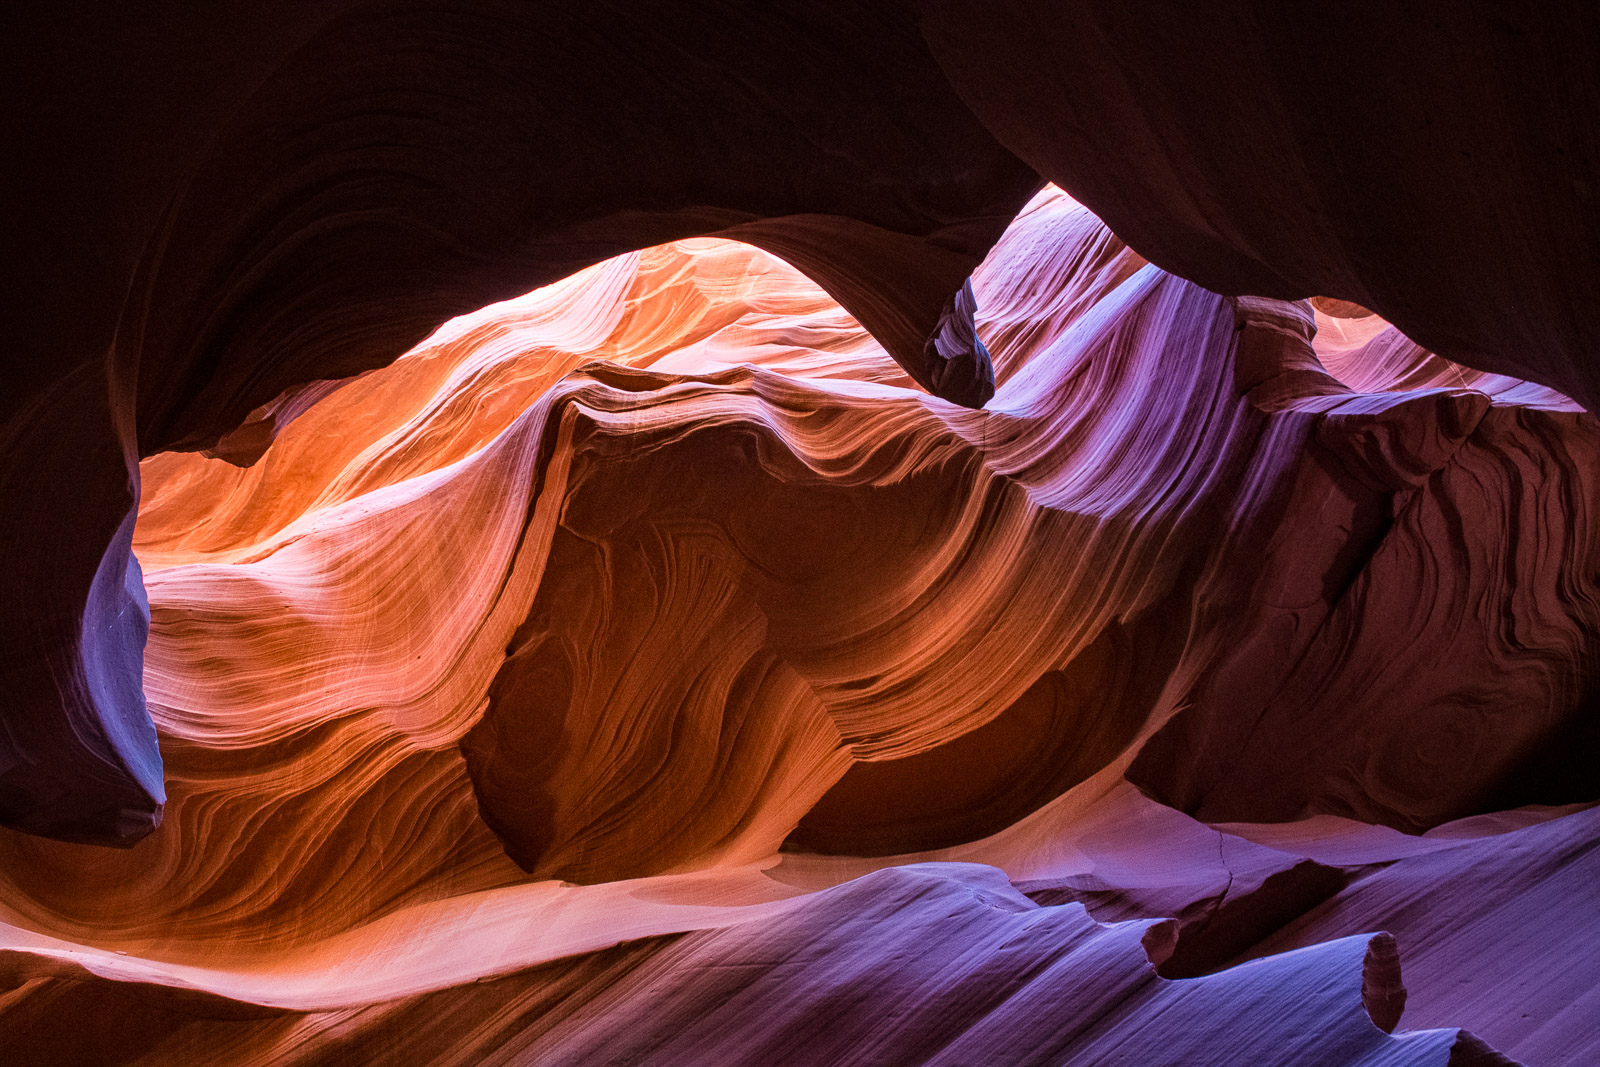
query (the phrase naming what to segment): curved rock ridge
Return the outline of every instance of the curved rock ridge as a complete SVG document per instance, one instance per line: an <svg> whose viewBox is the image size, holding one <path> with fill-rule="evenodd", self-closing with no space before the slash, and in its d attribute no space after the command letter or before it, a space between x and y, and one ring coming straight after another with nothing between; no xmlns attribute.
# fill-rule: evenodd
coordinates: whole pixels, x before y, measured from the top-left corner
<svg viewBox="0 0 1600 1067"><path fill-rule="evenodd" d="M1368 321L1354 344L1304 303L1215 295L1144 262L1058 189L1038 194L973 274L977 334L992 355L996 395L982 412L932 398L821 288L766 251L708 238L634 252L446 325L402 359L306 400L288 393L256 414L276 434L251 468L192 453L150 458L134 548L146 567L151 629L143 679L167 767L167 826L131 851L111 853L0 831L0 892L14 1034L67 1042L88 1063L204 1053L216 1062L485 1061L757 1062L784 1048L799 1062L1473 1063L1509 1062L1454 1026L1504 1022L1485 1000L1418 993L1399 977L1410 950L1403 916L1383 902L1356 924L1322 917L1405 853L1323 854L1324 823L1281 846L1259 824L1318 816L1417 833L1481 811L1600 799L1585 743L1593 740L1600 424L1546 389L1462 374ZM1563 809L1474 832L1507 843L1540 818L1584 848L1591 823ZM106 1023L61 1036L84 988L113 1006ZM1531 969L1561 955L1542 912L1522 964ZM1569 1020L1536 1036L1567 1054L1593 1048ZM1449 955L1454 934L1430 928L1424 952ZM1419 996L1434 1030L1404 1030ZM1276 936L1295 952L1252 962Z"/></svg>
<svg viewBox="0 0 1600 1067"><path fill-rule="evenodd" d="M342 383L315 404L315 416L296 423L285 420L262 458L245 468L198 462L186 453L163 453L142 463L143 496L135 547L143 565L152 572L177 563L238 562L303 515L449 465L481 450L565 375L589 362L602 361L630 366L706 370L732 362L781 363L793 373L908 384L907 377L824 292L789 265L748 245L699 238L619 256L528 294L452 320L391 366Z"/></svg>

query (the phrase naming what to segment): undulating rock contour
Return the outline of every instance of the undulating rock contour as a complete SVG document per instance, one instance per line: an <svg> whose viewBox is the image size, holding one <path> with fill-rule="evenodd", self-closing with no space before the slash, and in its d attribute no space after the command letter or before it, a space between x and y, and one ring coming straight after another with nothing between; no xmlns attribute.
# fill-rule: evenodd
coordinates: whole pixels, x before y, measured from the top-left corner
<svg viewBox="0 0 1600 1067"><path fill-rule="evenodd" d="M0 1060L29 1064L1406 1065L1581 1067L1600 1057L1600 427L1594 370L1596 17L1576 5L1303 13L1246 0L1159 11L1099 3L546 3L375 0L270 10L59 6L17 18L16 259L0 415Z"/></svg>

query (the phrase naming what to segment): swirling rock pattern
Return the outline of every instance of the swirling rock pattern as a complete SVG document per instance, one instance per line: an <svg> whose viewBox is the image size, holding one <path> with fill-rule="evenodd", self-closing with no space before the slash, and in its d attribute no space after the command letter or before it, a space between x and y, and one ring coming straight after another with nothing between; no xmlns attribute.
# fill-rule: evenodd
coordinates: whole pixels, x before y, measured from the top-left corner
<svg viewBox="0 0 1600 1067"><path fill-rule="evenodd" d="M1041 181L972 118L926 49L910 4L782 3L520 3L513 0L347 0L281 12L46 4L7 27L7 61L38 104L17 109L15 249L17 284L8 286L6 389L0 396L0 541L7 549L0 600L28 607L0 613L8 703L0 711L0 823L57 838L129 845L159 825L163 799L160 754L139 687L145 611L128 542L140 493L138 460L177 448L248 461L317 386L385 365L447 318L556 280L606 258L678 238L713 232L771 249L811 273L923 384L965 405L987 400L986 357L970 328L965 279ZM671 50L629 46L650 35L681 42Z"/></svg>
<svg viewBox="0 0 1600 1067"><path fill-rule="evenodd" d="M166 825L136 848L118 853L0 831L0 1034L43 1062L1208 1063L1470 1064L1583 1062L1600 1051L1584 1021L1599 962L1572 942L1572 916L1592 913L1594 689L1600 425L1549 388L1465 370L1417 347L1376 316L1334 318L1306 303L1218 296L1144 262L1074 200L1050 188L1029 203L973 275L970 298L996 389L981 412L931 397L825 290L771 253L716 238L630 252L447 324L389 367L283 394L212 451L148 458L133 548L143 567L151 630L142 680L166 765ZM1559 966L1563 980L1547 994L1530 977Z"/></svg>

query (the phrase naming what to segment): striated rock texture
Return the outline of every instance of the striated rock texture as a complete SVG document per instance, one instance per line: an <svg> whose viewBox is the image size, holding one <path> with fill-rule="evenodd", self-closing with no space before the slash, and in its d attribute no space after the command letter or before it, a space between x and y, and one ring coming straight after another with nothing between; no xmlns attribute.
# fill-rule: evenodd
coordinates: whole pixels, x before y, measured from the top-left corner
<svg viewBox="0 0 1600 1067"><path fill-rule="evenodd" d="M841 305L794 267L748 244L698 238L632 252L446 324L392 365L265 404L241 430L271 441L251 467L236 465L251 441L146 459L134 545L150 607L143 685L166 765L166 825L135 848L117 852L0 831L0 1034L33 1061L72 1063L1079 1063L1580 1064L1600 1054L1587 992L1600 984L1600 951L1572 930L1594 912L1595 690L1600 423L1549 388L1457 368L1371 315L1335 318L1307 303L1219 296L1143 262L1072 198L1047 188L1011 223L961 296L992 359L995 395L983 411L932 398Z"/></svg>
<svg viewBox="0 0 1600 1067"><path fill-rule="evenodd" d="M807 271L869 329L919 383L960 404L988 399L987 356L972 332L964 281L1040 180L973 119L927 51L909 3L523 3L512 0L341 2L269 10L240 6L49 4L16 16L5 59L37 104L16 112L13 259L22 266L7 297L6 391L0 395L2 602L29 606L0 613L7 701L0 738L0 823L63 839L128 845L159 823L163 794L156 740L139 691L144 610L128 542L140 489L138 459L176 448L248 462L318 385L389 363L445 319L532 289L619 253L709 232L768 248Z"/></svg>
<svg viewBox="0 0 1600 1067"><path fill-rule="evenodd" d="M53 4L7 15L4 66L24 90L8 113L6 330L0 414L0 1060L46 1064L1588 1064L1599 1062L1600 451L1594 129L1600 128L1600 21L1591 5L1388 5L1332 14L1249 0L1157 9L1097 1L339 0L312 5Z"/></svg>

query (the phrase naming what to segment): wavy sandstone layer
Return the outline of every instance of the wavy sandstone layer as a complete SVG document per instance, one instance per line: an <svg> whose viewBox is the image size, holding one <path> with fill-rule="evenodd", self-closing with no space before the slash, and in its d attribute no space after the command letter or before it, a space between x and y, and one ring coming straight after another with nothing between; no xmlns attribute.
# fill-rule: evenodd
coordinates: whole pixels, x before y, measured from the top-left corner
<svg viewBox="0 0 1600 1067"><path fill-rule="evenodd" d="M1028 205L973 276L978 321L998 387L985 411L931 399L815 282L753 246L700 238L633 252L447 324L391 366L282 398L215 451L147 459L135 538L151 611L144 683L166 767L166 825L121 853L0 832L1 1034L26 1055L55 1062L1223 1063L1456 1064L1581 1062L1600 1053L1588 1019L1600 955L1570 928L1596 907L1596 716L1592 684L1600 623L1600 424L1550 389L1462 369L1418 348L1376 316L1334 318L1306 303L1218 296L1144 263L1076 202L1049 188Z"/></svg>
<svg viewBox="0 0 1600 1067"><path fill-rule="evenodd" d="M913 5L786 1L775 4L569 0L334 0L284 9L225 2L200 9L96 3L37 6L7 25L5 65L29 92L8 129L8 259L5 383L0 395L1 600L0 667L9 698L0 711L0 824L65 840L129 846L159 826L165 797L158 740L140 690L147 606L129 543L140 498L140 460L177 448L246 461L259 454L277 426L327 384L388 364L446 319L555 281L607 258L681 238L714 234L764 247L797 264L865 324L917 382L952 401L980 406L993 391L988 357L972 331L966 278L1041 181L971 116L927 50Z"/></svg>

